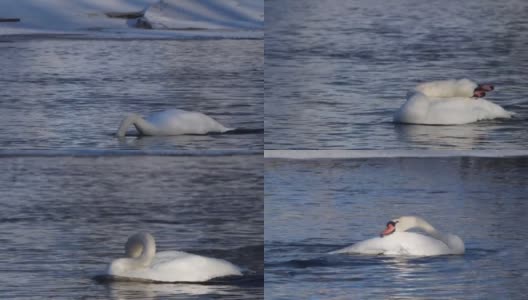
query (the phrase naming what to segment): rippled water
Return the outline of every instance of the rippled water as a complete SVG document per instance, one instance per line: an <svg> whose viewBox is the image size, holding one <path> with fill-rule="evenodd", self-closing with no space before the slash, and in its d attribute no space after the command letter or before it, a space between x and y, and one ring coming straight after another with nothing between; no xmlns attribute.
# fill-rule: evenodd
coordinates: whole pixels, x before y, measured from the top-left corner
<svg viewBox="0 0 528 300"><path fill-rule="evenodd" d="M380 1L363 0L355 1L320 1L266 0L265 85L266 100L265 105L265 149L519 149L528 146L527 120L528 116L528 86L525 81L528 76L528 17L528 3L522 0L494 1L489 0L453 1L418 1L414 0ZM392 124L392 115L404 101L407 90L423 81L467 77L480 82L490 82L496 84L496 90L487 98L518 114L514 120L497 120L457 126L405 126Z"/></svg>
<svg viewBox="0 0 528 300"><path fill-rule="evenodd" d="M524 227L528 207L527 203L528 161L527 157L513 158L382 158L335 160L299 160L265 159L265 289L266 299L380 299L389 296L400 299L422 298L433 299L524 299L528 290L525 283L528 279L528 248L525 243L528 234ZM385 227L386 221L402 215L420 215L440 230L457 234L466 242L466 254L462 256L445 256L426 258L402 258L382 256L330 255L326 253L378 235Z"/></svg>
<svg viewBox="0 0 528 300"><path fill-rule="evenodd" d="M263 149L263 40L79 40L51 38L41 39L3 38L0 44L0 100L0 148L5 149L153 149ZM117 139L114 135L123 117L132 112L144 115L171 108L176 108L204 112L229 127L233 127L258 130L244 134L230 134L198 136L182 136L159 139L130 137L125 139Z"/></svg>
<svg viewBox="0 0 528 300"><path fill-rule="evenodd" d="M221 299L263 298L263 198L262 157L257 155L205 157L110 156L77 157L0 156L0 219L2 251L0 251L0 294L2 298L105 299L145 299L150 298L193 299ZM207 285L193 284L145 284L125 282L104 283L93 280L104 271L111 260L122 256L127 237L138 231L149 231L155 236L159 250L180 250L226 259L243 268L245 276Z"/></svg>

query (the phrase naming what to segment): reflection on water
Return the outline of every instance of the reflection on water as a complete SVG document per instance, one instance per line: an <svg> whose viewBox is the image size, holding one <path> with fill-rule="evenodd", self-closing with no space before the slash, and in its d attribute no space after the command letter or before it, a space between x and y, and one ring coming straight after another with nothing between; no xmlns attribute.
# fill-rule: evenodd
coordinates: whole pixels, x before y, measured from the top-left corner
<svg viewBox="0 0 528 300"><path fill-rule="evenodd" d="M515 132L520 120L497 120L493 121L485 121L477 123L461 125L440 126L422 125L394 124L394 135L400 142L414 145L414 149L451 149L466 150L479 149L492 150L500 148L505 150L508 149L522 149L518 147L512 147L511 143L503 146L496 146L495 143L505 135L511 135L511 132ZM522 138L516 135L515 138Z"/></svg>
<svg viewBox="0 0 528 300"><path fill-rule="evenodd" d="M478 124L470 124L462 126L439 126L413 125L395 124L394 127L395 134L398 139L407 143L412 144L419 148L450 149L454 147L461 150L471 150L480 143L487 140L489 138L487 132L480 129Z"/></svg>
<svg viewBox="0 0 528 300"><path fill-rule="evenodd" d="M427 2L404 0L386 2L362 0L354 1L270 0L265 2L266 16L265 149L455 149L523 149L528 145L528 85L524 84L528 73L528 35L525 29L528 25L523 0L492 1L486 0ZM405 135L401 137L399 127L391 123L394 112L404 103L406 92L420 81L467 77L480 82L493 82L497 89L488 95L490 100L517 114L514 119L480 122L475 124L424 129L428 132L410 133L405 127Z"/></svg>
<svg viewBox="0 0 528 300"><path fill-rule="evenodd" d="M228 286L209 285L191 284L154 284L131 282L114 282L109 285L110 297L113 299L146 299L174 297L195 296L205 295L209 296L224 296L229 299L232 287Z"/></svg>
<svg viewBox="0 0 528 300"><path fill-rule="evenodd" d="M528 277L527 249L524 242L528 235L521 225L528 214L528 205L526 201L528 173L528 157L504 158L471 158L449 157L445 158L393 158L296 160L278 159L265 159L265 233L266 295L272 299L311 298L339 299L343 298L376 299L390 295L396 298L423 299L471 299L494 298L523 299L528 291L524 283ZM441 231L459 235L465 241L466 253L462 256L426 257L422 258L350 255L330 255L326 253L378 235L388 220L404 215L417 215L423 217Z"/></svg>
<svg viewBox="0 0 528 300"><path fill-rule="evenodd" d="M0 158L0 225L3 233L0 240L5 247L0 253L0 294L5 298L51 297L55 299L90 298L143 299L153 297L180 299L209 299L221 296L226 298L263 297L263 198L262 157L258 155L208 157L186 156L113 156L79 157L6 156ZM111 260L124 256L123 246L129 235L139 231L147 231L155 236L158 250L180 250L201 255L225 259L241 267L244 273L243 277L216 283L207 286L180 284L141 284L121 282L102 283L92 278L104 273Z"/></svg>

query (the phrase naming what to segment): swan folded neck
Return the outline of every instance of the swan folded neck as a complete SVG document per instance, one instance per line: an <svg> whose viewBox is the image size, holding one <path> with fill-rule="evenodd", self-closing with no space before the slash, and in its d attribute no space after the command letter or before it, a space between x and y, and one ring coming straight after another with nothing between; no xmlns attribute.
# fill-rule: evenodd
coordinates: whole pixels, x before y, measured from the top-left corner
<svg viewBox="0 0 528 300"><path fill-rule="evenodd" d="M153 236L148 233L137 233L131 236L130 236L125 245L125 253L127 257L122 259L128 261L127 264L131 266L132 268L137 267L145 267L149 266L156 253L156 245Z"/></svg>
<svg viewBox="0 0 528 300"><path fill-rule="evenodd" d="M130 114L122 121L119 127L117 134L118 137L124 137L128 128L132 125L134 125L139 134L144 135L151 135L155 134L156 128L145 120L140 116L136 114Z"/></svg>
<svg viewBox="0 0 528 300"><path fill-rule="evenodd" d="M124 119L122 121L118 129L117 136L120 137L124 137L128 128L136 121L136 119L140 118L141 117L135 114L130 114Z"/></svg>
<svg viewBox="0 0 528 300"><path fill-rule="evenodd" d="M452 250L454 254L460 254L465 252L465 246L462 240L458 236L450 234L446 234L442 233L435 228L430 224L421 218L417 218L416 223L419 228L423 230L432 237L442 242L449 248Z"/></svg>

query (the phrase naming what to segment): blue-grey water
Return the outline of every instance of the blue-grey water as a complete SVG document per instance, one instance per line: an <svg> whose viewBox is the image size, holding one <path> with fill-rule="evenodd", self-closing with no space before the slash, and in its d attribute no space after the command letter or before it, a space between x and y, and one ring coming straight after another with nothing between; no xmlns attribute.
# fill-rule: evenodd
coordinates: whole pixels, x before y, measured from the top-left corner
<svg viewBox="0 0 528 300"><path fill-rule="evenodd" d="M528 145L527 121L528 117L528 50L528 2L521 0L420 1L416 0L378 1L367 0L347 1L334 0L324 1L268 0L266 5L265 66L265 149L525 149ZM518 114L513 120L495 120L456 126L431 126L393 125L391 116L405 101L406 92L419 82L462 77L495 84L496 90L488 95L488 99Z"/></svg>
<svg viewBox="0 0 528 300"><path fill-rule="evenodd" d="M263 40L126 40L43 38L0 37L0 148L5 149L240 149L263 149ZM228 127L255 129L244 134L221 134L200 136L154 137L116 139L114 135L122 119L131 112L147 115L152 112L165 110L175 108L202 112L209 115Z"/></svg>
<svg viewBox="0 0 528 300"><path fill-rule="evenodd" d="M263 191L262 157L258 155L182 157L160 156L90 156L82 157L60 156L54 157L9 155L0 157L0 225L2 250L0 254L0 294L3 299L223 299L263 299ZM158 250L180 250L228 260L241 267L244 273L244 277L221 280L208 285L196 284L155 284L131 282L102 282L97 280L112 260L124 256L124 244L128 236L139 231L148 231L156 237Z"/></svg>
<svg viewBox="0 0 528 300"><path fill-rule="evenodd" d="M396 158L297 160L265 159L265 294L267 299L524 299L528 291L528 247L526 243L528 236L525 226L528 209L528 158L487 158L454 157L450 158ZM326 253L378 235L385 227L386 222L401 215L420 215L441 231L457 234L465 241L466 253L461 256L444 256L424 258L348 255L330 255Z"/></svg>

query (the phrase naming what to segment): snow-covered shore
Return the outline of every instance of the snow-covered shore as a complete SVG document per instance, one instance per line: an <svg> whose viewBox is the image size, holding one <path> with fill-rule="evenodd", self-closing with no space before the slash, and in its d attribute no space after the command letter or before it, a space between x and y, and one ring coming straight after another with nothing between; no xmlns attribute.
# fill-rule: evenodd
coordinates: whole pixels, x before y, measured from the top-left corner
<svg viewBox="0 0 528 300"><path fill-rule="evenodd" d="M0 1L0 36L15 35L67 35L87 37L118 38L235 38L262 38L264 22L264 0L45 0L19 0L17 1Z"/></svg>

